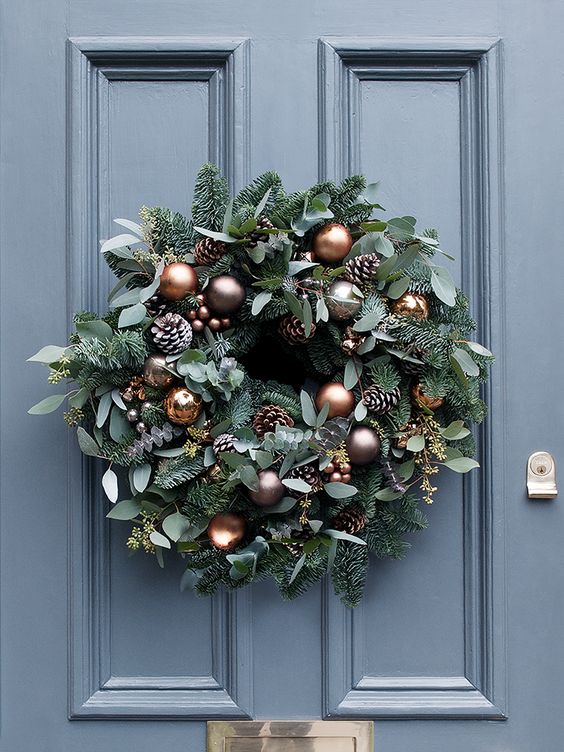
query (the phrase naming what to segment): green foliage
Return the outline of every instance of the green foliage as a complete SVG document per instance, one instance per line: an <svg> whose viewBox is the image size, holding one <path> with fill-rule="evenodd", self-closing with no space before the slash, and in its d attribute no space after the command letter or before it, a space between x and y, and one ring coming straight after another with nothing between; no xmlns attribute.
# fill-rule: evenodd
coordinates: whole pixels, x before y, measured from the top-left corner
<svg viewBox="0 0 564 752"><path fill-rule="evenodd" d="M197 176L194 191L194 196L192 206L192 225L216 231L221 230L229 193L227 182L220 174L219 168L212 164L205 164L200 169Z"/></svg>
<svg viewBox="0 0 564 752"><path fill-rule="evenodd" d="M337 551L332 572L332 580L336 594L340 595L345 606L354 607L361 601L365 585L369 563L367 547L344 541L338 541Z"/></svg>
<svg viewBox="0 0 564 752"><path fill-rule="evenodd" d="M203 471L204 467L203 460L200 454L192 458L182 455L179 457L165 461L162 466L158 471L155 477L154 484L163 489L171 489L195 478Z"/></svg>
<svg viewBox="0 0 564 752"><path fill-rule="evenodd" d="M160 255L171 252L178 255L184 255L192 248L194 241L194 234L192 222L179 213L158 207L144 207L141 213L145 223L145 229L147 241L152 251Z"/></svg>
<svg viewBox="0 0 564 752"><path fill-rule="evenodd" d="M280 176L275 171L269 171L255 178L250 184L240 191L234 201L233 212L238 212L247 207L253 210L257 207L269 189L270 191L268 199L262 214L268 217L283 201L285 195Z"/></svg>

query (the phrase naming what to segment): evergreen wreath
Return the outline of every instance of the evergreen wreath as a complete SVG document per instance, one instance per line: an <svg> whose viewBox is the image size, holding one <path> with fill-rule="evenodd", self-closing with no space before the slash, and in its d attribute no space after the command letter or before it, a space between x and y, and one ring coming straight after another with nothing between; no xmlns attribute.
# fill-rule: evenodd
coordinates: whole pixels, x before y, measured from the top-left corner
<svg viewBox="0 0 564 752"><path fill-rule="evenodd" d="M440 466L462 474L476 467L473 436L466 424L481 422L487 409L479 394L493 354L468 337L475 327L464 294L456 288L448 271L434 262L442 253L435 230L418 231L413 216L375 220L377 186L353 175L339 185L326 181L302 192L286 194L277 172L264 173L230 200L227 183L214 165L206 164L197 176L191 220L166 208L141 208L141 223L116 219L126 231L102 243L101 253L119 280L109 295L110 312L102 316L82 311L74 317L75 328L67 347L48 346L29 359L49 366L48 383L72 382L72 391L47 397L28 411L33 414L47 414L68 400L65 422L76 427L81 451L108 463L101 482L112 505L108 517L133 524L127 547L152 554L163 567L167 549L176 548L186 564L180 587L211 595L222 585L233 590L259 579L274 578L284 598L295 598L328 572L345 605L354 606L361 600L371 551L378 557L403 557L408 546L403 536L427 525L418 500L431 503Z"/></svg>

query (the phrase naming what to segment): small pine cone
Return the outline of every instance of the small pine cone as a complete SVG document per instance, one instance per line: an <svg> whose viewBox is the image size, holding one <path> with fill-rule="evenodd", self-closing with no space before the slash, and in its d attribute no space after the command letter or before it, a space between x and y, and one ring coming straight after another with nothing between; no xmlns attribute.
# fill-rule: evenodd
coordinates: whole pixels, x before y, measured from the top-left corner
<svg viewBox="0 0 564 752"><path fill-rule="evenodd" d="M214 452L216 456L223 452L235 452L235 444L236 438L231 434L227 433L223 433L218 436L214 441L212 446Z"/></svg>
<svg viewBox="0 0 564 752"><path fill-rule="evenodd" d="M366 340L366 336L353 330L350 326L345 329L344 337L340 344L341 349L346 355L351 356L356 353L361 344Z"/></svg>
<svg viewBox="0 0 564 752"><path fill-rule="evenodd" d="M374 385L369 387L364 391L363 404L367 407L368 411L380 415L387 413L396 406L399 401L401 395L399 387L396 387L390 391L384 391L379 387Z"/></svg>
<svg viewBox="0 0 564 752"><path fill-rule="evenodd" d="M400 360L400 366L405 374L410 376L419 378L423 376L426 370L426 363L414 363L407 360ZM420 360L423 360L425 354L423 350L417 349L408 354Z"/></svg>
<svg viewBox="0 0 564 752"><path fill-rule="evenodd" d="M288 479L297 479L302 480L309 484L313 492L320 490L322 487L321 475L319 469L313 464L305 464L291 470L286 477ZM298 491L288 490L288 496L298 497L304 494Z"/></svg>
<svg viewBox="0 0 564 752"><path fill-rule="evenodd" d="M333 529L353 535L357 533L365 527L367 523L367 517L365 513L356 507L351 507L345 508L335 516L330 524Z"/></svg>
<svg viewBox="0 0 564 752"><path fill-rule="evenodd" d="M274 225L265 217L259 217L257 220L257 226L255 230L249 235L250 241L249 239L248 247L255 247L260 242L268 242L269 237L269 233L261 233L259 229L273 229Z"/></svg>
<svg viewBox="0 0 564 752"><path fill-rule="evenodd" d="M380 262L378 255L374 253L370 254L366 254L354 257L346 262L344 276L346 280L362 288L372 284L377 273Z"/></svg>
<svg viewBox="0 0 564 752"><path fill-rule="evenodd" d="M252 423L253 429L258 437L262 439L267 432L275 431L276 424L290 427L294 426L294 421L288 413L281 407L277 405L267 405L260 408L255 415Z"/></svg>
<svg viewBox="0 0 564 752"><path fill-rule="evenodd" d="M159 350L168 354L176 354L188 348L192 340L192 329L189 323L180 315L176 313L166 313L156 318L151 328L151 332L154 343Z"/></svg>
<svg viewBox="0 0 564 752"><path fill-rule="evenodd" d="M167 304L166 299L161 296L160 293L157 292L147 300L144 304L146 308L148 313L151 317L155 317L159 316L166 310Z"/></svg>
<svg viewBox="0 0 564 752"><path fill-rule="evenodd" d="M288 549L294 556L299 557L303 554L303 545L314 536L310 529L304 529L300 530L292 531L291 536L293 543L287 543L286 545Z"/></svg>
<svg viewBox="0 0 564 752"><path fill-rule="evenodd" d="M294 345L302 344L309 340L315 333L316 327L315 323L312 323L310 336L306 337L305 325L295 316L291 314L281 319L278 329L279 333L289 344Z"/></svg>
<svg viewBox="0 0 564 752"><path fill-rule="evenodd" d="M225 255L227 249L225 244L212 238L207 237L197 242L194 248L194 259L197 265L206 266L211 266L214 264Z"/></svg>

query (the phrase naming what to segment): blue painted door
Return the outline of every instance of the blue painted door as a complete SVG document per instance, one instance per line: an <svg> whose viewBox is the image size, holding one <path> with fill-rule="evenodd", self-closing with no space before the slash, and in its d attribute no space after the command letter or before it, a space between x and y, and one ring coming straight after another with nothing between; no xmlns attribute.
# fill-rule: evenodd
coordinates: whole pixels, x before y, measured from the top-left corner
<svg viewBox="0 0 564 752"><path fill-rule="evenodd" d="M133 0L3 0L1 30L1 418L0 749L5 752L204 750L206 718L375 718L377 751L554 752L562 748L564 679L564 513L561 502L528 502L525 492L525 463L529 453L542 447L564 461L561 308L563 268L560 225L564 194L560 127L564 114L562 5L554 2L367 0L297 2ZM441 228L445 246L457 257L457 275L471 294L482 339L499 355L487 393L492 409L479 440L482 468L465 483L450 478L430 512L430 528L417 536L405 561L373 563L364 604L351 614L321 587L295 603L283 604L268 583L232 598L201 600L178 592L178 573L126 555L123 529L104 520L105 504L58 415L38 421L25 413L44 393L43 375L23 362L45 342L64 342L71 308L103 305L110 280L98 265L98 239L109 236L113 216L134 216L141 203L187 209L196 168L208 158L220 163L235 187L262 170L278 168L290 189L359 170L384 183L382 202L392 215L408 211Z"/></svg>

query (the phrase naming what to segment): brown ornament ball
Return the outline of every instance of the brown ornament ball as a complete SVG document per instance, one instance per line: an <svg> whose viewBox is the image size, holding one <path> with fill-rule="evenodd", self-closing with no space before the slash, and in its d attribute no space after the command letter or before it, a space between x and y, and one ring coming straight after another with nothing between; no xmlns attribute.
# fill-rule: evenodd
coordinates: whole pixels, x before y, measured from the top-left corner
<svg viewBox="0 0 564 752"><path fill-rule="evenodd" d="M167 388L174 382L175 376L169 371L173 366L167 364L165 355L157 354L152 354L145 360L143 372L143 379L146 384L154 388Z"/></svg>
<svg viewBox="0 0 564 752"><path fill-rule="evenodd" d="M191 325L192 325L192 331L196 333L200 333L204 330L205 326L204 322L200 320L194 320Z"/></svg>
<svg viewBox="0 0 564 752"><path fill-rule="evenodd" d="M210 318L207 322L207 325L211 331L216 332L220 331L221 327L221 323L220 319L213 317L214 318Z"/></svg>
<svg viewBox="0 0 564 752"><path fill-rule="evenodd" d="M353 243L353 239L350 232L344 225L336 223L331 223L326 225L316 232L313 238L312 249L315 259L330 264L337 263L343 260L347 255L351 249Z"/></svg>
<svg viewBox="0 0 564 752"><path fill-rule="evenodd" d="M210 279L205 291L205 295L207 303L213 312L221 316L233 313L240 309L245 300L246 294L245 287L234 277L230 275L221 275Z"/></svg>
<svg viewBox="0 0 564 752"><path fill-rule="evenodd" d="M228 551L234 548L241 542L244 537L246 529L246 524L245 519L241 515L229 512L217 513L209 522L207 530L208 537L213 546L218 549L224 551Z"/></svg>
<svg viewBox="0 0 564 752"><path fill-rule="evenodd" d="M337 321L342 321L350 319L359 311L362 303L362 298L355 290L354 286L351 282L340 279L331 284L325 299L330 318Z"/></svg>
<svg viewBox="0 0 564 752"><path fill-rule="evenodd" d="M407 316L412 316L418 319L427 319L429 311L429 305L426 296L422 294L406 292L392 303L392 312L398 315Z"/></svg>
<svg viewBox="0 0 564 752"><path fill-rule="evenodd" d="M329 402L329 410L328 417L332 418L337 416L346 417L352 412L355 406L355 401L354 394L345 388L343 384L339 382L329 382L320 387L315 396L315 404L318 411L322 409L325 403Z"/></svg>
<svg viewBox="0 0 564 752"><path fill-rule="evenodd" d="M351 464L362 465L370 464L379 456L381 442L376 432L367 426L360 426L353 427L346 440L346 448Z"/></svg>
<svg viewBox="0 0 564 752"><path fill-rule="evenodd" d="M283 497L285 492L285 488L276 472L272 470L264 470L258 472L259 483L259 487L257 491L249 490L249 497L257 506L264 507L269 507L278 503Z"/></svg>
<svg viewBox="0 0 564 752"><path fill-rule="evenodd" d="M198 288L198 277L194 269L188 264L181 262L176 262L166 266L163 271L160 278L159 293L168 300L173 301L183 300L190 293L195 293Z"/></svg>
<svg viewBox="0 0 564 752"><path fill-rule="evenodd" d="M421 405L426 408L433 411L439 409L444 403L444 399L440 397L432 397L428 396L424 393L420 383L415 383L411 389L411 395L414 402Z"/></svg>
<svg viewBox="0 0 564 752"><path fill-rule="evenodd" d="M196 421L202 410L202 399L200 395L194 393L185 387L176 387L169 391L165 399L164 406L168 419L175 424L190 425Z"/></svg>

